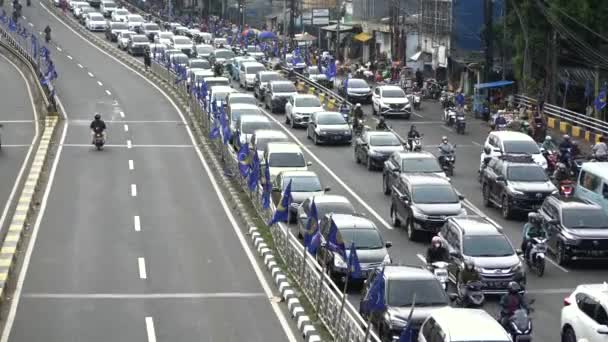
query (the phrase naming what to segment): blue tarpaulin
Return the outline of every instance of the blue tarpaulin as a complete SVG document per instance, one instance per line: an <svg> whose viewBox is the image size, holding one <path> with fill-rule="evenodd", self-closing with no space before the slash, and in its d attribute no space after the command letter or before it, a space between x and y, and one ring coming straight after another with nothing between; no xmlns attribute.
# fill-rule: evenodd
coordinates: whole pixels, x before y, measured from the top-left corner
<svg viewBox="0 0 608 342"><path fill-rule="evenodd" d="M500 87L511 85L515 82L512 81L495 81L497 82L493 82L485 83L475 84L475 89L497 88Z"/></svg>

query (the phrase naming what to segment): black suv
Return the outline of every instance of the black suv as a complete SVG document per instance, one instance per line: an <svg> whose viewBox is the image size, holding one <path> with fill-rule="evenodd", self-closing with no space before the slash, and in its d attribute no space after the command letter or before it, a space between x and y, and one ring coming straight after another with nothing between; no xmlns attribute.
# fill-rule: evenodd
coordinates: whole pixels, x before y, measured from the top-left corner
<svg viewBox="0 0 608 342"><path fill-rule="evenodd" d="M563 199L556 196L551 196L546 198L539 211L543 219L543 224L548 233L548 249L554 253L559 264L563 265L574 259L589 259L608 260L608 216L598 204L578 199Z"/></svg>
<svg viewBox="0 0 608 342"><path fill-rule="evenodd" d="M384 267L385 301L386 309L381 312L375 312L369 316L365 310L365 298L371 286L378 276L382 273L380 268L371 272L365 284L360 302L360 311L363 316L369 318L371 323L377 330L378 334L382 341L397 341L406 324L415 294L415 309L412 315L411 322L415 335L425 319L435 310L449 306L449 299L442 286L433 273L423 267L388 265Z"/></svg>
<svg viewBox="0 0 608 342"><path fill-rule="evenodd" d="M432 154L428 152L395 152L390 156L388 160L384 162L383 171L382 189L385 194L389 195L394 184L399 178L400 174L405 173L416 173L435 174L443 177L447 177L438 162L436 157Z"/></svg>
<svg viewBox="0 0 608 342"><path fill-rule="evenodd" d="M515 281L524 286L526 278L524 269L519 255L522 251L516 251L509 240L503 233L502 229L484 217L476 216L450 217L439 232L439 236L450 253L450 262L448 268L449 280L457 286L458 275L462 270L465 259L472 260L482 279L484 292L490 294L501 294L507 292L507 286L510 281Z"/></svg>
<svg viewBox="0 0 608 342"><path fill-rule="evenodd" d="M416 240L421 232L436 233L445 222L447 217L467 214L460 201L465 198L458 194L447 179L433 174L402 174L392 187L390 214L393 226L400 227L403 223L406 227L409 240Z"/></svg>
<svg viewBox="0 0 608 342"><path fill-rule="evenodd" d="M506 155L504 156L494 157L488 160L486 165L482 167L481 174L482 192L484 205L487 207L494 205L502 209L502 215L505 219L509 219L512 215L514 211L522 211L527 212L538 210L546 197L558 191L546 174L543 168L535 163L531 156L512 156Z"/></svg>

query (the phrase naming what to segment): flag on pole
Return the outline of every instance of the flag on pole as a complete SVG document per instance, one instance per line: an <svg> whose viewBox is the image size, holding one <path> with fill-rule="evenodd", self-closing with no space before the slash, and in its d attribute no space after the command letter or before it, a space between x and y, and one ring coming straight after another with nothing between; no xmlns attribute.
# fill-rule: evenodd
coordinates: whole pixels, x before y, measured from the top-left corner
<svg viewBox="0 0 608 342"><path fill-rule="evenodd" d="M600 91L596 99L595 100L595 108L598 112L602 110L606 105L606 99L607 91L606 86L603 86L600 90Z"/></svg>
<svg viewBox="0 0 608 342"><path fill-rule="evenodd" d="M260 162L259 157L256 150L255 154L254 152L251 167L251 171L249 172L248 179L248 186L250 191L255 191L257 187L259 179L260 167Z"/></svg>
<svg viewBox="0 0 608 342"><path fill-rule="evenodd" d="M360 279L364 277L363 274L356 250L355 243L353 242L352 241L348 257L348 267L350 275L351 278L356 279Z"/></svg>
<svg viewBox="0 0 608 342"><path fill-rule="evenodd" d="M285 189L273 216L269 222L267 226L271 226L279 222L287 222L289 214L289 209L291 202L292 198L291 191L292 184L292 180L290 180Z"/></svg>
<svg viewBox="0 0 608 342"><path fill-rule="evenodd" d="M246 178L251 170L251 157L248 143L246 143L241 145L239 151L238 150L239 169L242 176L242 177Z"/></svg>
<svg viewBox="0 0 608 342"><path fill-rule="evenodd" d="M379 274L377 274L372 283L369 290L365 296L361 303L360 312L368 315L374 312L382 311L386 308L385 301L385 290L384 269L382 269Z"/></svg>
<svg viewBox="0 0 608 342"><path fill-rule="evenodd" d="M262 205L263 209L268 209L270 206L270 200L272 187L270 177L270 173L267 160L265 160L264 175L264 182L262 198ZM257 151L252 152L256 154L257 154Z"/></svg>
<svg viewBox="0 0 608 342"><path fill-rule="evenodd" d="M309 246L312 240L313 234L317 231L318 227L318 211L314 199L314 197L310 207L310 212L307 220L304 233L303 240L305 246Z"/></svg>

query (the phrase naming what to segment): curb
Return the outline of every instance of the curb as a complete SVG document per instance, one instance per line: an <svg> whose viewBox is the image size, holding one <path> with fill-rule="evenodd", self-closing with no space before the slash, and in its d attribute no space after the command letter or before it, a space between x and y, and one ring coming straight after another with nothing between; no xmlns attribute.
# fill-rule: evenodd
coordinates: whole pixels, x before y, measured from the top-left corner
<svg viewBox="0 0 608 342"><path fill-rule="evenodd" d="M25 182L5 238L0 249L0 298L4 298L6 286L16 261L16 255L25 231L27 227L26 221L30 212L34 195L37 189L41 184L39 182L43 167L48 158L47 152L56 126L58 122L58 118L54 116L47 116L43 134L42 135L27 178Z"/></svg>
<svg viewBox="0 0 608 342"><path fill-rule="evenodd" d="M274 254L255 227L254 222L242 202L238 197L239 192L233 185L230 178L224 174L224 170L217 156L211 148L207 139L196 123L197 121L190 109L184 95L178 92L178 88L169 84L151 71L147 72L143 66L129 58L116 53L116 48L108 49L117 58L136 70L159 86L165 92L174 99L189 118L189 124L200 140L199 146L204 154L208 156L211 163L223 185L229 191L229 199L236 207L235 213L250 227L248 231L253 246L264 263L280 293L282 301L286 302L290 316L296 323L299 331L306 342L321 342L321 337L298 299L296 289L292 287L286 275L277 264ZM103 48L108 48L108 43L78 26L74 27L72 18L66 20L72 28L77 29L79 33L91 38L92 42ZM2 260L0 255L0 267L2 264ZM52 11L57 12L53 6Z"/></svg>

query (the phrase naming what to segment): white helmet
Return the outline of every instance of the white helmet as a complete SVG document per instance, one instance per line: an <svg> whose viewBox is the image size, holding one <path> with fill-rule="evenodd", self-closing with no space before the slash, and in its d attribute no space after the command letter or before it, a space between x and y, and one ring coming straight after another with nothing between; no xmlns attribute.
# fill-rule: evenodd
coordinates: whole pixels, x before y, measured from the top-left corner
<svg viewBox="0 0 608 342"><path fill-rule="evenodd" d="M545 141L549 142L547 141L552 141L552 137L549 135L548 134L545 138Z"/></svg>
<svg viewBox="0 0 608 342"><path fill-rule="evenodd" d="M362 107L361 106L361 103L357 103L356 106L358 108Z"/></svg>

